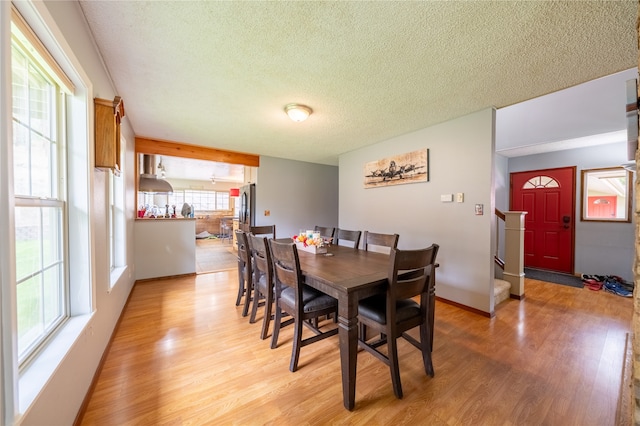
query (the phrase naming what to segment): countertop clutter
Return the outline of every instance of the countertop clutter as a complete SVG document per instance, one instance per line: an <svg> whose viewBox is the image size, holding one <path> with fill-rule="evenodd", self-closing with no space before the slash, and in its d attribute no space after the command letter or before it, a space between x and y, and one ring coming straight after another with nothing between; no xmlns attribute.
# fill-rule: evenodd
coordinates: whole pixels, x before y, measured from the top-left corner
<svg viewBox="0 0 640 426"><path fill-rule="evenodd" d="M193 214L184 215L176 212L176 205L169 206L168 204L163 207L158 206L154 205L155 206L143 205L139 206L137 213L137 218L140 219L194 219Z"/></svg>

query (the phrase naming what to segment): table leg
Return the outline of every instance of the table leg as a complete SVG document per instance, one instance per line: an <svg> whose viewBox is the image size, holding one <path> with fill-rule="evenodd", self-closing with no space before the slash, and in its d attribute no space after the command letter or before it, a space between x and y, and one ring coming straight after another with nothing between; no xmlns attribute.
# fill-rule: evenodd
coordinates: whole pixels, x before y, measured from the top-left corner
<svg viewBox="0 0 640 426"><path fill-rule="evenodd" d="M339 298L339 310L338 314L339 334L342 379L343 397L344 406L349 410L353 410L355 403L355 391L358 343L357 310L357 301L348 300L345 296L345 299Z"/></svg>

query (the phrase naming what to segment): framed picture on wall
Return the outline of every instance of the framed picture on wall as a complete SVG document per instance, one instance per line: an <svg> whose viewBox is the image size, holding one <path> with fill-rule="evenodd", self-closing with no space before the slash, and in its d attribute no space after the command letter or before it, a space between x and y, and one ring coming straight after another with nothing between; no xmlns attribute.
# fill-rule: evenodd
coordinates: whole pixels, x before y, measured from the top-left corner
<svg viewBox="0 0 640 426"><path fill-rule="evenodd" d="M369 188L410 183L425 182L429 181L429 149L423 149L366 163L364 167L364 187Z"/></svg>

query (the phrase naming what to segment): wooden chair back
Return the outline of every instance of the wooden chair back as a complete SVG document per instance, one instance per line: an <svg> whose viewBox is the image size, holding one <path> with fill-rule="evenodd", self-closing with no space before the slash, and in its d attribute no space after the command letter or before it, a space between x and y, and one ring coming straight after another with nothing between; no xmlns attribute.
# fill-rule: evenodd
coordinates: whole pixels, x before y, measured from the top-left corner
<svg viewBox="0 0 640 426"><path fill-rule="evenodd" d="M392 249L397 248L399 238L399 234L389 234L375 233L367 231L364 231L363 242L363 247L365 251L369 251L371 249L370 246L385 247ZM371 251L383 251L378 249L374 249Z"/></svg>
<svg viewBox="0 0 640 426"><path fill-rule="evenodd" d="M248 238L249 245L251 249L251 255L253 256L255 281L256 283L263 275L270 279L272 276L272 260L267 238L263 236L258 236L250 234Z"/></svg>
<svg viewBox="0 0 640 426"><path fill-rule="evenodd" d="M338 228L334 242L337 245L343 245L351 247L355 249L358 249L361 237L362 232L358 230L358 231L347 230Z"/></svg>
<svg viewBox="0 0 640 426"><path fill-rule="evenodd" d="M296 245L292 241L288 242L281 242L271 239L269 242L273 263L273 271L276 284L276 294L279 294L279 291L283 285L299 290L301 292L303 281L297 249Z"/></svg>
<svg viewBox="0 0 640 426"><path fill-rule="evenodd" d="M275 240L276 236L276 228L275 224L273 225L251 226L250 229L250 233L254 235L270 235L272 239L273 237Z"/></svg>
<svg viewBox="0 0 640 426"><path fill-rule="evenodd" d="M238 247L238 256L241 261L246 264L250 258L249 248L248 243L247 235L244 231L240 230L235 230Z"/></svg>
<svg viewBox="0 0 640 426"><path fill-rule="evenodd" d="M439 247L436 243L424 249L412 250L400 250L392 248L390 254L390 267L388 275L389 286L388 289L388 300L395 308L395 301L403 299L408 299L418 296L425 296L428 294L429 286L432 282L432 271L435 266L435 261Z"/></svg>
<svg viewBox="0 0 640 426"><path fill-rule="evenodd" d="M335 228L333 227L327 227L317 226L317 224L314 228L314 231L320 233L320 236L326 239L330 239L334 237L335 232Z"/></svg>

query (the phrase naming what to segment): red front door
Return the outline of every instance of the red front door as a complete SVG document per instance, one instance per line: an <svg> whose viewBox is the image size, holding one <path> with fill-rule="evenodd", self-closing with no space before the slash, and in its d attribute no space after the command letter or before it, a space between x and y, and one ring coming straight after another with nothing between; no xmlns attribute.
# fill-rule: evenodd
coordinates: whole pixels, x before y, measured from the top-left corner
<svg viewBox="0 0 640 426"><path fill-rule="evenodd" d="M525 267L537 268L573 274L574 246L575 179L576 167L571 167L512 173L510 184L511 191L510 198L510 211L526 211L525 222L524 263Z"/></svg>

